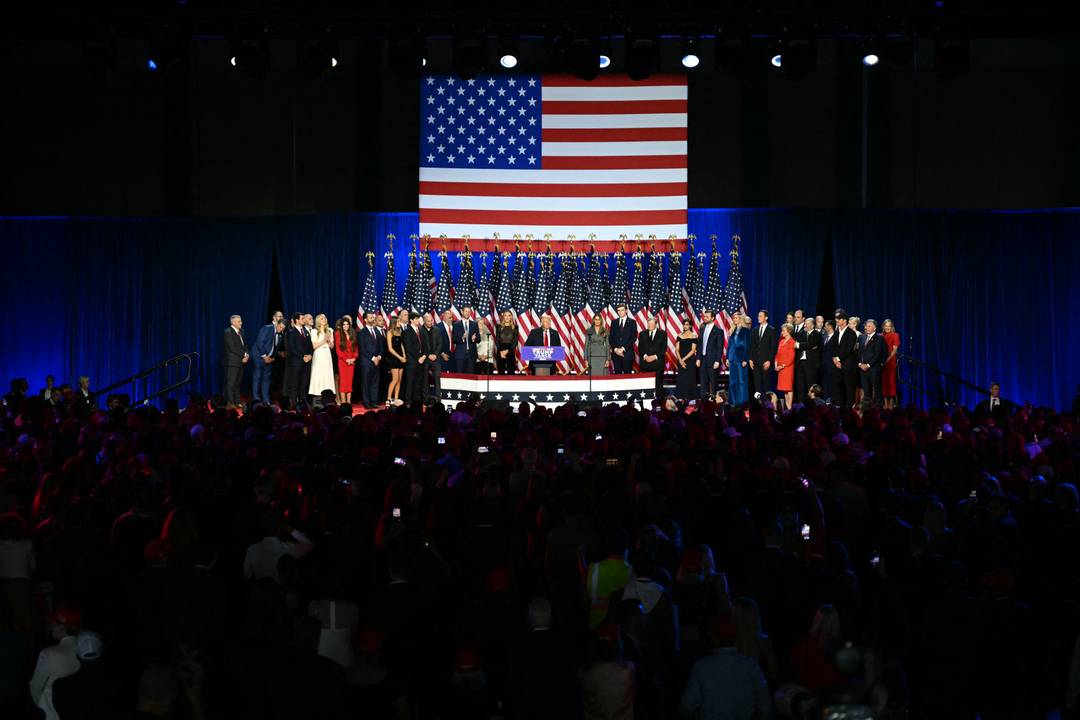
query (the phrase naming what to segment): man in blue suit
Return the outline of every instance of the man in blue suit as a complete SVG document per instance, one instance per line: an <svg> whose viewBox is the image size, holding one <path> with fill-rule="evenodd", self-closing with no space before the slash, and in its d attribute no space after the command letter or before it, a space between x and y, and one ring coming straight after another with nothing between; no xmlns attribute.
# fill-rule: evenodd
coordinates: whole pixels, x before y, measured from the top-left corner
<svg viewBox="0 0 1080 720"><path fill-rule="evenodd" d="M627 305L620 303L617 307L618 317L611 323L609 338L614 374L623 374L632 372L634 355L633 347L638 337L638 328L634 319L628 315Z"/></svg>
<svg viewBox="0 0 1080 720"><path fill-rule="evenodd" d="M699 334L701 348L697 362L699 370L700 396L702 400L714 398L716 391L720 365L724 350L723 330L714 323L715 317L713 311L707 309L702 311L701 322Z"/></svg>
<svg viewBox="0 0 1080 720"><path fill-rule="evenodd" d="M365 408L372 409L378 406L380 371L380 366L383 352L382 339L375 326L375 314L371 312L366 312L363 318L364 322L363 327L357 330L358 357L360 373L362 403Z"/></svg>
<svg viewBox="0 0 1080 720"><path fill-rule="evenodd" d="M273 364L277 359L275 345L284 329L284 320L275 318L272 322L261 327L257 335L253 350L255 361L253 365L253 396L255 400L266 404L270 404L270 388Z"/></svg>
<svg viewBox="0 0 1080 720"><path fill-rule="evenodd" d="M462 319L453 325L453 355L456 372L471 374L475 372L475 364L477 356L476 344L479 340L479 330L473 315L473 309L469 306L464 306L462 310Z"/></svg>

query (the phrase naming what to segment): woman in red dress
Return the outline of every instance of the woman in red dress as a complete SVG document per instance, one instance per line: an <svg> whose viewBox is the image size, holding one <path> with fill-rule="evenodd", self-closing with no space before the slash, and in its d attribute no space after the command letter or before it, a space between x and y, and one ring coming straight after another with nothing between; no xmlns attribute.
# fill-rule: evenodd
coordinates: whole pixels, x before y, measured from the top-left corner
<svg viewBox="0 0 1080 720"><path fill-rule="evenodd" d="M791 324L785 323L781 328L781 337L774 360L774 368L778 372L777 385L777 391L784 393L785 407L790 410L792 404L795 352L795 343L792 336L793 328Z"/></svg>
<svg viewBox="0 0 1080 720"><path fill-rule="evenodd" d="M338 390L338 403L351 402L351 396L356 358L358 357L358 349L355 332L353 328L350 316L345 315L336 322L334 350L337 354L339 375Z"/></svg>
<svg viewBox="0 0 1080 720"><path fill-rule="evenodd" d="M900 344L900 338L891 319L886 319L883 324L883 338L885 342L888 354L882 375L882 395L884 402L884 409L897 408L897 355Z"/></svg>

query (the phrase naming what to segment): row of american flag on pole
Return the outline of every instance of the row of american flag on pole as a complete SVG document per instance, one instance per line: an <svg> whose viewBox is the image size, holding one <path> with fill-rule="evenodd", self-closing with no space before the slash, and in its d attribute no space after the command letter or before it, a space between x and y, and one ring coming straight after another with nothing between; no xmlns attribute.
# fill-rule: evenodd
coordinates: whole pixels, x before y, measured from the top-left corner
<svg viewBox="0 0 1080 720"><path fill-rule="evenodd" d="M747 304L739 257L739 236L733 237L726 282L721 281L720 267L724 261L712 235L712 252L694 254L692 234L685 273L682 268L683 253L654 251L625 253L525 251L482 253L462 252L459 275L455 283L444 250L437 253L441 272L435 277L431 252L419 249L415 235L408 257L408 269L404 292L399 296L393 250L384 253L384 280L381 298L375 286L374 252L367 253L368 269L358 310L358 324L366 312L381 314L389 325L402 309L442 315L448 310L459 320L462 308L468 307L493 330L504 312L509 311L517 324L520 343L524 343L530 330L539 326L542 314L549 314L565 345L567 358L558 369L569 374L584 371L588 366L584 353L586 331L596 313L602 315L609 324L617 315L617 307L624 303L642 331L651 315L657 318L658 327L668 336L668 367L677 366L677 347L683 319L689 319L695 331L700 333L702 310L711 309L726 338L733 330L732 317L737 312L746 312ZM396 238L388 236L391 246Z"/></svg>

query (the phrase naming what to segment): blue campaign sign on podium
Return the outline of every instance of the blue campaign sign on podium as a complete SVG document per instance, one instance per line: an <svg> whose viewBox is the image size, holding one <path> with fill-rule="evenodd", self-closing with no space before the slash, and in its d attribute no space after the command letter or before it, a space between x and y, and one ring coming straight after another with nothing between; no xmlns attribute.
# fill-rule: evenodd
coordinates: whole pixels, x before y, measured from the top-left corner
<svg viewBox="0 0 1080 720"><path fill-rule="evenodd" d="M565 348L561 346L526 346L521 346L521 360L524 362L561 362L565 360Z"/></svg>

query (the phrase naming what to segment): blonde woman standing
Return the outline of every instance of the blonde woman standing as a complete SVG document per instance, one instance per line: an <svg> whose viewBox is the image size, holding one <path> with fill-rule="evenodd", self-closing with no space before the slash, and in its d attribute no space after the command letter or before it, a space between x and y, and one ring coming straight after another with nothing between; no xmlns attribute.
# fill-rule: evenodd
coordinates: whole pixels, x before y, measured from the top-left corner
<svg viewBox="0 0 1080 720"><path fill-rule="evenodd" d="M334 346L333 332L329 325L325 314L320 313L315 319L311 337L313 352L311 366L311 377L307 393L317 400L323 391L328 390L336 395L331 350Z"/></svg>
<svg viewBox="0 0 1080 720"><path fill-rule="evenodd" d="M495 344L493 336L487 326L487 321L481 318L476 321L479 333L479 340L476 345L477 359L476 357L475 373L479 375L488 375L492 374L493 368L493 356L495 352Z"/></svg>

